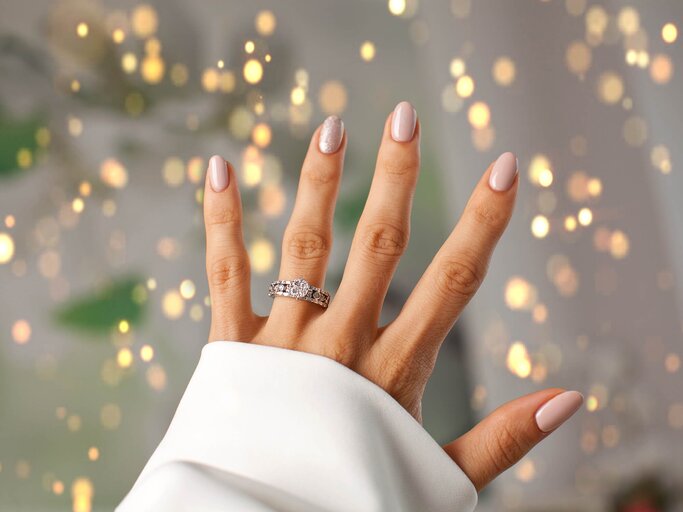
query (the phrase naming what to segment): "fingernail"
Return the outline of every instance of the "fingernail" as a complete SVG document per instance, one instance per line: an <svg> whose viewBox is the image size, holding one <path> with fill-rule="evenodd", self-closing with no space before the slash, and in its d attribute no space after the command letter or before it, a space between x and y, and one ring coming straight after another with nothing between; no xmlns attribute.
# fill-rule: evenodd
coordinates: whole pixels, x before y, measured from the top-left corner
<svg viewBox="0 0 683 512"><path fill-rule="evenodd" d="M506 152L499 156L494 165L490 174L489 183L490 187L496 191L506 191L512 186L518 171L517 159L514 153Z"/></svg>
<svg viewBox="0 0 683 512"><path fill-rule="evenodd" d="M319 138L319 147L320 151L326 154L330 154L335 152L339 149L344 133L344 125L342 120L336 116L328 116L323 123Z"/></svg>
<svg viewBox="0 0 683 512"><path fill-rule="evenodd" d="M216 192L221 192L226 189L229 183L229 176L226 161L220 156L216 155L211 158L209 164L209 176L211 188Z"/></svg>
<svg viewBox="0 0 683 512"><path fill-rule="evenodd" d="M412 140L414 133L417 119L416 111L410 103L405 101L399 103L395 108L393 114L391 128L391 135L394 140L398 142L406 142Z"/></svg>
<svg viewBox="0 0 683 512"><path fill-rule="evenodd" d="M573 415L581 406L583 402L583 398L582 394L576 391L566 391L554 397L539 408L535 415L535 418L538 428L545 433L552 431L561 425Z"/></svg>

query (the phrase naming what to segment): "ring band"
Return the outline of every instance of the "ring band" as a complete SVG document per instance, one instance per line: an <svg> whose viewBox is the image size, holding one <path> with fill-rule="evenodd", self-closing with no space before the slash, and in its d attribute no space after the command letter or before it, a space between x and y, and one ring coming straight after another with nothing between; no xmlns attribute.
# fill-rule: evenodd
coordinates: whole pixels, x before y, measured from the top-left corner
<svg viewBox="0 0 683 512"><path fill-rule="evenodd" d="M269 297L279 296L293 298L297 300L304 300L320 306L324 308L328 307L330 299L330 293L311 285L304 278L299 278L294 280L280 280L272 282L269 286L268 293Z"/></svg>

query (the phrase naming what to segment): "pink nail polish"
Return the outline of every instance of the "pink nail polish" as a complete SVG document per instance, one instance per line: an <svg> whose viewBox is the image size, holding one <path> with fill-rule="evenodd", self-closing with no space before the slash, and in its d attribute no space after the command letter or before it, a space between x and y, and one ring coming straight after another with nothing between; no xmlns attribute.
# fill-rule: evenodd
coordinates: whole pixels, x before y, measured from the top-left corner
<svg viewBox="0 0 683 512"><path fill-rule="evenodd" d="M546 433L553 431L561 425L573 415L581 406L583 402L583 396L578 391L566 391L554 397L539 408L535 415L535 420L539 429Z"/></svg>
<svg viewBox="0 0 683 512"><path fill-rule="evenodd" d="M494 165L490 174L489 180L489 184L492 189L496 191L506 191L512 186L518 171L518 166L517 159L514 153L506 152L499 156Z"/></svg>
<svg viewBox="0 0 683 512"><path fill-rule="evenodd" d="M393 113L391 125L391 135L394 140L398 142L407 142L413 139L415 129L417 116L414 108L410 103L405 101L399 103L395 108Z"/></svg>
<svg viewBox="0 0 683 512"><path fill-rule="evenodd" d="M211 188L216 192L221 192L226 189L229 183L229 176L226 161L221 156L215 155L209 160L209 177Z"/></svg>
<svg viewBox="0 0 683 512"><path fill-rule="evenodd" d="M335 152L339 149L344 133L344 125L342 120L338 117L333 115L326 118L322 126L319 137L319 147L320 151L326 154L331 154Z"/></svg>

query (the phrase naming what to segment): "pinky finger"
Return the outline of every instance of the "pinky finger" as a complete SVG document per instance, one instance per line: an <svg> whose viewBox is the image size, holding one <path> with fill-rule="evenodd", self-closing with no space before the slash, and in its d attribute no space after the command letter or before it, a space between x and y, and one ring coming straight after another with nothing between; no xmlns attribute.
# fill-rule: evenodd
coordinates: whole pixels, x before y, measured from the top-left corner
<svg viewBox="0 0 683 512"><path fill-rule="evenodd" d="M212 307L212 317L209 341L224 340L247 340L253 335L256 318L251 306L250 295L250 274L249 261L242 234L242 212L240 196L232 166L219 156L213 156L210 160L205 184L204 205L204 217L206 233L206 268Z"/></svg>

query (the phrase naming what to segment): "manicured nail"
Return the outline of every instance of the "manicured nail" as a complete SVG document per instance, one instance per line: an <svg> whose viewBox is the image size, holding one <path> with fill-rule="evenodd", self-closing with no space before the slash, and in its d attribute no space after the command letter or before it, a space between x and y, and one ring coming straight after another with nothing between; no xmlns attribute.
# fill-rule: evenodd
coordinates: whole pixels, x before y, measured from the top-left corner
<svg viewBox="0 0 683 512"><path fill-rule="evenodd" d="M209 176L211 188L216 192L221 192L226 189L229 183L229 176L226 161L220 156L216 155L211 158L209 164Z"/></svg>
<svg viewBox="0 0 683 512"><path fill-rule="evenodd" d="M338 117L333 115L326 118L322 126L319 137L319 148L321 152L328 154L334 153L339 149L344 133L344 122Z"/></svg>
<svg viewBox="0 0 683 512"><path fill-rule="evenodd" d="M494 165L490 174L489 183L490 187L496 191L506 191L512 186L518 171L517 159L514 153L506 152L499 156Z"/></svg>
<svg viewBox="0 0 683 512"><path fill-rule="evenodd" d="M573 415L581 406L583 402L583 398L582 394L576 391L566 391L554 397L539 408L535 415L535 418L538 428L545 433L552 431L561 425Z"/></svg>
<svg viewBox="0 0 683 512"><path fill-rule="evenodd" d="M395 108L393 114L391 126L391 135L394 140L398 142L406 142L412 140L415 129L417 116L414 108L410 103L405 101L399 103Z"/></svg>

